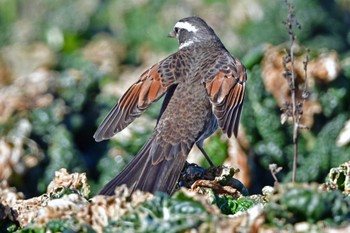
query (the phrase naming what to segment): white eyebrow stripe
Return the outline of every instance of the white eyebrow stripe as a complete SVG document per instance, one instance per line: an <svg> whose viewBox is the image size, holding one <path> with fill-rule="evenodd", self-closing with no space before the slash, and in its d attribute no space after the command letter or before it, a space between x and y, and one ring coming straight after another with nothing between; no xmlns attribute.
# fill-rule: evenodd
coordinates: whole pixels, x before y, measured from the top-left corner
<svg viewBox="0 0 350 233"><path fill-rule="evenodd" d="M177 22L174 27L176 28L176 27L180 28L185 29L190 32L195 32L199 30L194 26L191 24L187 22Z"/></svg>
<svg viewBox="0 0 350 233"><path fill-rule="evenodd" d="M194 43L195 42L191 40L186 42L185 42L181 44L180 43L179 49L181 49L190 45Z"/></svg>

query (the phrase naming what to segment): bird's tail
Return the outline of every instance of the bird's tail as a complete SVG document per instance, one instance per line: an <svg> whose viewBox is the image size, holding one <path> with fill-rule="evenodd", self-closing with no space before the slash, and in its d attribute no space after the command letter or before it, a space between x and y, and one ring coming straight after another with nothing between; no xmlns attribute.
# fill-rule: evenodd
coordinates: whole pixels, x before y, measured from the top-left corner
<svg viewBox="0 0 350 233"><path fill-rule="evenodd" d="M138 190L154 193L157 192L165 192L171 195L175 190L176 184L186 161L187 156L191 147L187 144L180 143L175 145L169 145L171 144L161 146L157 141L155 133L152 136L142 148L135 157L124 169L124 170L103 187L99 194L104 195L113 195L116 187L125 184L133 191Z"/></svg>

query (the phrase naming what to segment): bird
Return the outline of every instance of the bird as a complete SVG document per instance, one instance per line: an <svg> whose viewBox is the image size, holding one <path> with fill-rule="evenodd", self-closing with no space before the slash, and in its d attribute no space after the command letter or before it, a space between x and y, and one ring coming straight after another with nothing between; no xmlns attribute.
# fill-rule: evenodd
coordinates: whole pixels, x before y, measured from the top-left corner
<svg viewBox="0 0 350 233"><path fill-rule="evenodd" d="M122 171L102 188L99 195L114 195L115 188L124 184L133 192L137 190L153 193L160 192L172 195L176 190L178 179L191 149L196 145L207 159L209 158L203 147L203 141L219 129L230 138L233 134L237 138L239 124L246 88L247 75L245 66L227 50L212 28L201 18L197 16L189 16L176 22L168 37L177 39L179 44L178 50L164 59L155 64L141 74L139 78L125 93L107 115L97 129L93 137L97 142L111 138L126 127L138 117L154 102L164 97L155 128L147 141L136 155Z"/></svg>

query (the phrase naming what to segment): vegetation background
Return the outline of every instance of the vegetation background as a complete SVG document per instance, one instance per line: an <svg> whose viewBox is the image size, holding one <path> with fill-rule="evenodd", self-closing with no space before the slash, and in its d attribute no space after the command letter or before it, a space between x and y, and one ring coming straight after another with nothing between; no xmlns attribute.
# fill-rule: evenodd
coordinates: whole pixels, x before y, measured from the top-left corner
<svg viewBox="0 0 350 233"><path fill-rule="evenodd" d="M151 65L178 49L177 41L165 38L177 20L192 15L197 15L205 19L214 29L230 52L242 60L248 70L248 87L238 140L224 138L220 131L208 140L205 146L216 164L226 163L241 169L239 177L253 193L260 193L262 187L273 182L268 165L274 163L284 168L277 176L282 181L291 180L292 154L292 129L289 124L281 125L281 109L289 99L287 83L283 76L282 60L289 42L288 34L283 23L287 16L287 9L284 1L258 0L224 0L220 1L206 0L167 1L153 0L51 0L0 0L0 180L6 180L29 198L45 192L48 182L52 180L55 171L63 167L71 171L86 172L94 193L123 168L148 138L154 126L161 102L155 104L129 127L110 140L97 143L91 138L99 123L130 84L136 81L141 73ZM303 123L310 129L301 131L299 142L299 155L297 181L310 181L323 182L330 168L350 160L349 132L350 104L350 0L294 0L296 15L302 27L300 31L296 31L298 47L295 61L299 64L298 82L303 83L302 63L306 47L310 49L310 61L308 67L308 83L311 94L304 106ZM208 166L195 149L191 154L190 160Z"/></svg>

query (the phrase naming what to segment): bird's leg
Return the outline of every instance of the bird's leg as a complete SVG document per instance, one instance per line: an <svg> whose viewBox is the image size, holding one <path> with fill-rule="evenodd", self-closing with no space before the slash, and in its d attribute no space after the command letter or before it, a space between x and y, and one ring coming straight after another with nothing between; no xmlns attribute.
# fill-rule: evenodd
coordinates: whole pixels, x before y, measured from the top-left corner
<svg viewBox="0 0 350 233"><path fill-rule="evenodd" d="M203 144L198 142L196 144L199 149L205 157L208 162L210 165L210 167L214 167L215 166L204 149L203 146Z"/></svg>

